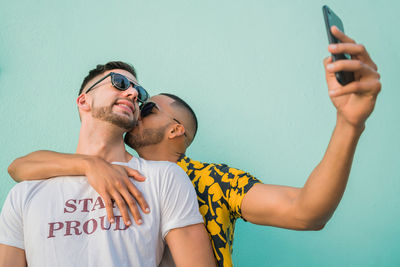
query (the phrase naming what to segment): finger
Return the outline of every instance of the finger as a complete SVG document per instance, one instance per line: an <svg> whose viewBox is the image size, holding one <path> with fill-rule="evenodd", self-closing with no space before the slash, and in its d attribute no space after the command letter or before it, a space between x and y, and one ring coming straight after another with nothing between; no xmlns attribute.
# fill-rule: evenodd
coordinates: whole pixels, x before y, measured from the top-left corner
<svg viewBox="0 0 400 267"><path fill-rule="evenodd" d="M330 44L328 47L328 51L332 53L333 54L348 54L362 61L370 66L377 71L377 67L370 57L364 45L360 44L348 43L341 43L339 44Z"/></svg>
<svg viewBox="0 0 400 267"><path fill-rule="evenodd" d="M323 63L326 68L326 65L332 62L332 58L330 55L329 57L325 57L323 60Z"/></svg>
<svg viewBox="0 0 400 267"><path fill-rule="evenodd" d="M137 225L139 225L143 223L141 215L137 206L137 202L135 200L128 191L129 190L125 190L122 192L121 193L125 201L128 205L130 211Z"/></svg>
<svg viewBox="0 0 400 267"><path fill-rule="evenodd" d="M328 51L332 53L333 54L342 54L344 53L354 55L360 55L367 54L366 50L364 46L360 44L350 43L340 43L338 44L330 44L328 47Z"/></svg>
<svg viewBox="0 0 400 267"><path fill-rule="evenodd" d="M376 73L376 72L373 68L359 60L339 60L334 62L333 62L326 65L326 70L329 72L352 71L350 72L360 71L366 73Z"/></svg>
<svg viewBox="0 0 400 267"><path fill-rule="evenodd" d="M105 193L104 194L100 194L102 198L104 201L105 206L108 219L110 223L114 223L115 219L113 211L113 204L111 199L109 195L110 194Z"/></svg>
<svg viewBox="0 0 400 267"><path fill-rule="evenodd" d="M341 31L339 30L337 26L332 26L331 29L332 34L343 43L354 43L356 42Z"/></svg>
<svg viewBox="0 0 400 267"><path fill-rule="evenodd" d="M121 213L121 215L124 221L125 225L129 226L131 225L131 221L129 215L128 209L126 204L124 200L119 193L120 192L115 191L111 193L112 197L115 201Z"/></svg>
<svg viewBox="0 0 400 267"><path fill-rule="evenodd" d="M329 91L329 95L332 97L336 97L348 94L356 93L359 94L367 94L376 96L380 91L381 89L381 84L378 79L368 81L364 82L356 81L357 82L352 82L343 87L332 90Z"/></svg>
<svg viewBox="0 0 400 267"><path fill-rule="evenodd" d="M337 38L343 43L353 43L355 44L356 42L341 31L335 26L332 26L331 29L332 34ZM377 70L377 65L373 62L364 46L362 45L360 46L364 47L365 53L365 55L364 56L367 61L366 63L370 62L371 67L376 70Z"/></svg>
<svg viewBox="0 0 400 267"><path fill-rule="evenodd" d="M142 182L145 181L146 178L139 172L136 170L130 168L126 166L124 166L125 169L128 175L129 176L133 178L138 181Z"/></svg>
<svg viewBox="0 0 400 267"><path fill-rule="evenodd" d="M141 208L143 212L148 213L150 212L150 209L148 204L143 195L137 188L134 184L129 181L127 184L126 184L130 193L134 198L137 202Z"/></svg>

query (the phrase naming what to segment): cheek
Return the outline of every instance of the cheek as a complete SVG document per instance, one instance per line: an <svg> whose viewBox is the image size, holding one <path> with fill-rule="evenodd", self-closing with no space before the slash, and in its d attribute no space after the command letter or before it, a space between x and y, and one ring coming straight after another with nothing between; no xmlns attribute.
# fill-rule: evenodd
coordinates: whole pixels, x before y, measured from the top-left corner
<svg viewBox="0 0 400 267"><path fill-rule="evenodd" d="M149 128L153 123L151 119L145 118L146 119L142 120L141 126L144 128Z"/></svg>
<svg viewBox="0 0 400 267"><path fill-rule="evenodd" d="M110 97L106 97L100 96L102 97L95 97L97 98L93 99L92 104L93 106L98 107L108 106L112 104L113 104L112 98Z"/></svg>
<svg viewBox="0 0 400 267"><path fill-rule="evenodd" d="M162 125L162 121L160 117L157 117L157 116L153 114L148 116L143 119L142 120L142 126L145 128L156 128Z"/></svg>

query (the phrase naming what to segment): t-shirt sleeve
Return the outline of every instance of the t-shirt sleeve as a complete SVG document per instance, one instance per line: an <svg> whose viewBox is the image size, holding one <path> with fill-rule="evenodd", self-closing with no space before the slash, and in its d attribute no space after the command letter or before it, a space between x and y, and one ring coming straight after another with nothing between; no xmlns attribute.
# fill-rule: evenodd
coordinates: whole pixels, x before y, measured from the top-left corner
<svg viewBox="0 0 400 267"><path fill-rule="evenodd" d="M241 206L243 198L254 185L258 183L263 183L249 173L244 171L226 166L227 175L229 176L230 186L228 196L228 201L230 208L230 210L234 217L238 218L242 218Z"/></svg>
<svg viewBox="0 0 400 267"><path fill-rule="evenodd" d="M12 188L7 197L4 203L0 216L0 244L16 247L24 250L24 243L23 224L22 217L23 219L22 210L22 199L21 194L22 185L18 184Z"/></svg>
<svg viewBox="0 0 400 267"><path fill-rule="evenodd" d="M189 177L187 175L181 168L176 165L171 165L167 170L165 178L163 179L163 183L161 195L162 196L161 203L161 226L163 240L168 232L172 229L178 228L200 223L203 223L203 218L200 213L196 193L193 186L190 181Z"/></svg>

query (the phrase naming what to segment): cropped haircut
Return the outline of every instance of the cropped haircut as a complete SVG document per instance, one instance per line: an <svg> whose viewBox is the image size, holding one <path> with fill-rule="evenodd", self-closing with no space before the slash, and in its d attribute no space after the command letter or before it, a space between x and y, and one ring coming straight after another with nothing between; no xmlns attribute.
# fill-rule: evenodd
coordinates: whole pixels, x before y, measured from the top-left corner
<svg viewBox="0 0 400 267"><path fill-rule="evenodd" d="M136 72L133 66L127 63L120 61L112 61L102 65L103 64L98 64L95 69L90 70L89 73L84 79L81 86L79 91L79 95L82 94L83 90L90 80L91 80L98 75L99 75L107 71L115 69L120 69L125 70L132 74L135 78L137 77Z"/></svg>
<svg viewBox="0 0 400 267"><path fill-rule="evenodd" d="M187 110L190 114L192 118L194 125L194 132L193 137L190 143L193 141L196 135L198 127L198 121L196 116L193 110L184 100L177 96L172 94L166 93L162 93L158 95L163 95L169 97L175 101L173 104L183 108Z"/></svg>

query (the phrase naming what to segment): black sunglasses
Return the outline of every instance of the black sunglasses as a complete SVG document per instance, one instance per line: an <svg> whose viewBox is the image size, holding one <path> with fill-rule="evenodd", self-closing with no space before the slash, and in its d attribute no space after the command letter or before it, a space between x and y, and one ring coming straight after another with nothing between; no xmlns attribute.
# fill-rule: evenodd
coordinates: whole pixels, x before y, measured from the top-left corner
<svg viewBox="0 0 400 267"><path fill-rule="evenodd" d="M141 86L131 81L125 76L121 74L112 72L111 72L105 76L92 85L86 92L87 93L94 88L94 86L98 84L102 81L106 79L107 77L111 76L111 82L113 86L117 89L121 91L125 91L126 90L132 85L132 86L138 93L138 101L142 103L146 102L149 98L149 95L147 91Z"/></svg>
<svg viewBox="0 0 400 267"><path fill-rule="evenodd" d="M146 102L140 106L140 112L141 118L143 118L151 114L153 110L153 108L157 108L159 110L156 104L157 103L151 102ZM165 113L166 112L163 112L165 115L179 124L183 125L181 122ZM185 131L184 135L187 136Z"/></svg>
<svg viewBox="0 0 400 267"><path fill-rule="evenodd" d="M151 114L154 107L156 107L156 104L153 102L147 102L143 104L139 107L140 109L140 114L142 118L143 118Z"/></svg>

